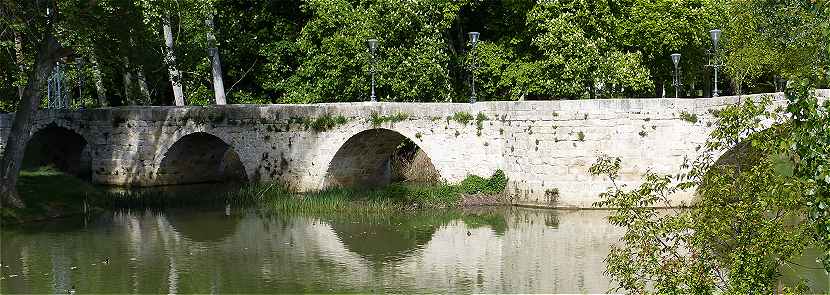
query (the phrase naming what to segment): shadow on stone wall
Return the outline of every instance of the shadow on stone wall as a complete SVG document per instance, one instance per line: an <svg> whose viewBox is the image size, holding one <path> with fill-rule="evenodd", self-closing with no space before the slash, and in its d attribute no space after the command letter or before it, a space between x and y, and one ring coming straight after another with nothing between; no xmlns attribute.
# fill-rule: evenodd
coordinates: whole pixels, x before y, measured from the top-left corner
<svg viewBox="0 0 830 295"><path fill-rule="evenodd" d="M91 175L91 164L87 142L82 136L68 129L58 126L54 124L50 124L33 134L28 143L25 150L24 157L21 167L24 170L30 170L45 166L51 166L63 172L77 176L83 179L90 179Z"/></svg>
<svg viewBox="0 0 830 295"><path fill-rule="evenodd" d="M327 170L324 182L324 187L373 187L386 185L400 177L392 177L396 174L401 175L401 173L393 173L393 167L391 159L396 155L400 147L408 142L414 145L413 151L421 150L411 140L398 132L386 129L369 129L356 134L347 140L338 150L332 160ZM435 168L428 156L423 152L419 160L421 167L429 167L435 172ZM430 178L439 179L436 172ZM416 157L417 152L411 154Z"/></svg>
<svg viewBox="0 0 830 295"><path fill-rule="evenodd" d="M245 170L239 156L232 147L217 137L204 132L197 132L183 137L173 144L164 156L159 167L155 184L160 185L188 184L218 182L234 182L247 181Z"/></svg>

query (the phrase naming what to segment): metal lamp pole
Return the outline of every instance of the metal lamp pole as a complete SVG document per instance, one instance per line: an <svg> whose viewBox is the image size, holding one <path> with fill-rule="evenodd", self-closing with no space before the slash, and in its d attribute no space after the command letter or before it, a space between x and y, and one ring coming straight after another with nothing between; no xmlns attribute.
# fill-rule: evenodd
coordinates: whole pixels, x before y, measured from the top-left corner
<svg viewBox="0 0 830 295"><path fill-rule="evenodd" d="M714 69L714 90L711 97L719 97L718 82L718 70L721 65L718 59L718 45L721 33L721 30L717 29L714 29L709 31L711 39L713 43L713 49L712 53L713 55L714 63L710 64Z"/></svg>
<svg viewBox="0 0 830 295"><path fill-rule="evenodd" d="M470 103L476 103L475 80L475 72L477 65L476 66L475 52L476 46L479 39L479 32L470 32L468 33L471 44L471 59L472 57L471 72L472 76L471 83L471 89L472 91L470 99Z"/></svg>
<svg viewBox="0 0 830 295"><path fill-rule="evenodd" d="M671 58L674 65L674 70L673 85L675 89L675 98L679 98L679 87L681 86L679 72L679 64L681 56L681 54L677 53L673 53L675 54L671 54Z"/></svg>
<svg viewBox="0 0 830 295"><path fill-rule="evenodd" d="M377 99L375 93L375 56L378 40L374 39L367 40L368 47L372 56L372 59L370 67L371 79L371 93L370 98L371 102L377 102Z"/></svg>

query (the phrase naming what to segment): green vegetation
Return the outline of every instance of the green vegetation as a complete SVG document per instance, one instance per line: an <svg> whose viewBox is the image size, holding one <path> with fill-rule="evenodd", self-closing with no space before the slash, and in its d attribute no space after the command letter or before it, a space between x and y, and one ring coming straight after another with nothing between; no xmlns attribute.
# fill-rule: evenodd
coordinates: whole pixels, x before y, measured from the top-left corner
<svg viewBox="0 0 830 295"><path fill-rule="evenodd" d="M793 147L784 155L789 155L790 159L798 160L794 166L793 175L810 184L815 184L815 191L805 191L807 213L807 220L814 230L813 238L823 247L824 255L821 259L826 271L830 273L830 208L830 165L830 112L830 102L826 101L820 103L809 86L815 83L805 79L797 82L786 92L789 103L786 111L792 115L792 129L784 143Z"/></svg>
<svg viewBox="0 0 830 295"><path fill-rule="evenodd" d="M577 140L579 141L583 141L585 140L585 136L584 132L580 131L578 132L577 133Z"/></svg>
<svg viewBox="0 0 830 295"><path fill-rule="evenodd" d="M818 246L827 251L830 229L826 207L830 183L826 168L829 145L828 113L820 110L830 110L830 104L818 105L816 99L805 90L789 92L795 121L768 111L771 102L767 99L759 103L750 101L717 111L715 127L698 158L685 164L679 175L663 175L647 172L640 187L630 189L618 184L622 163L620 159L603 156L590 169L591 174L607 176L613 185L594 206L616 208L608 220L626 230L621 243L613 246L607 260L607 271L621 289L636 293L652 292L661 293L741 293L810 292L803 284L779 281L782 269L802 269L807 266L792 262L808 247ZM672 203L669 198L674 192L696 190L696 197L693 204ZM765 131L760 122L766 117L779 123ZM653 207L674 207L668 214ZM825 269L830 270L830 264L825 261Z"/></svg>
<svg viewBox="0 0 830 295"><path fill-rule="evenodd" d="M403 121L409 118L410 114L398 112L392 115L388 115L380 116L377 112L373 112L368 120L372 125L372 126L376 128L381 126L382 124L387 123L393 124L399 122Z"/></svg>
<svg viewBox="0 0 830 295"><path fill-rule="evenodd" d="M314 211L304 210L285 210L275 209L265 212L272 212L279 215L308 216L334 222L345 222L352 223L356 221L367 224L384 224L394 226L396 231L410 232L423 231L433 231L453 220L462 220L466 226L472 229L484 227L490 227L496 235L502 235L507 229L508 225L503 214L499 214L486 207L432 210L355 210L352 203L346 205L346 210L318 210Z"/></svg>
<svg viewBox="0 0 830 295"><path fill-rule="evenodd" d="M435 208L453 208L459 206L465 195L500 195L504 190L508 180L503 171L498 170L489 179L473 175L469 176L459 184L455 185L442 184L434 185L394 184L385 187L374 189L333 188L322 191L298 194L292 193L277 185L250 185L245 187L237 194L229 197L236 202L260 204L280 211L297 212L359 212L393 210L405 210Z"/></svg>
<svg viewBox="0 0 830 295"><path fill-rule="evenodd" d="M34 171L22 171L18 183L18 192L27 206L21 210L8 207L0 208L2 215L2 222L5 224L27 222L80 214L84 213L85 205L87 210L93 210L92 201L102 194L97 188L82 180L68 175L49 167L45 167Z"/></svg>
<svg viewBox="0 0 830 295"><path fill-rule="evenodd" d="M483 122L489 120L489 119L486 115L482 113L478 113L476 117L476 123L477 131L477 135L480 136L483 129Z"/></svg>
<svg viewBox="0 0 830 295"><path fill-rule="evenodd" d="M324 115L319 117L314 118L314 117L309 118L305 117L294 120L299 123L303 124L306 129L311 129L317 132L322 132L330 130L340 125L348 124L348 119L341 115L333 116L329 114Z"/></svg>
<svg viewBox="0 0 830 295"><path fill-rule="evenodd" d="M474 119L474 117L469 113L465 112L461 111L463 112L457 112L455 113L451 116L447 118L447 121L455 121L463 125L466 125Z"/></svg>
<svg viewBox="0 0 830 295"><path fill-rule="evenodd" d="M654 96L672 74L671 53L682 53L684 95L703 90L710 28L723 28L720 59L724 62L725 94L776 90L775 76L791 80L800 74L827 72L827 41L830 36L827 1L736 1L616 1L588 4L577 1L362 1L287 0L283 1L239 2L225 0L103 1L55 0L59 15L51 33L85 62L66 67L66 85L78 85L81 80L101 83L85 83L79 95L72 92L73 106L150 104L169 105L173 100L170 82L171 76L183 85L187 105L212 104L212 77L205 33L213 31L221 58L228 103L310 103L366 100L370 85L367 73L371 59L364 40L371 38L380 40L375 66L379 99L386 101L466 101L469 91L469 44L463 31L487 27L476 50L478 91L480 100L637 97ZM3 24L11 33L0 35L0 76L0 98L0 112L13 112L18 104L18 87L26 85L28 72L33 68L48 19L38 1L10 1ZM170 24L174 60L165 59L167 50L157 50L165 39L163 24ZM212 31L204 22L210 16L217 25ZM170 66L181 72L177 75L165 70ZM592 21L583 21L584 15L592 15Z"/></svg>
<svg viewBox="0 0 830 295"><path fill-rule="evenodd" d="M545 192L545 198L548 203L552 205L556 205L558 201L560 196L560 193L558 188L553 188L551 189L546 189Z"/></svg>
<svg viewBox="0 0 830 295"><path fill-rule="evenodd" d="M679 118L684 121L694 124L698 122L698 118L696 114L692 114L685 111L681 111L679 115Z"/></svg>
<svg viewBox="0 0 830 295"><path fill-rule="evenodd" d="M256 206L288 212L318 213L327 212L357 212L446 208L458 208L465 196L472 195L492 196L494 201L499 200L508 180L503 171L499 170L488 178L471 175L457 185L440 184L428 185L397 183L374 189L335 188L309 193L293 193L276 184L245 184L238 190L221 191L209 186L183 186L181 190L171 191L152 189L115 191L93 186L82 180L47 167L34 171L26 171L21 174L19 190L28 207L22 209L2 208L2 221L8 224L35 221L84 213L84 205L88 212L99 212L104 208L163 208L220 206L228 203L237 206Z"/></svg>

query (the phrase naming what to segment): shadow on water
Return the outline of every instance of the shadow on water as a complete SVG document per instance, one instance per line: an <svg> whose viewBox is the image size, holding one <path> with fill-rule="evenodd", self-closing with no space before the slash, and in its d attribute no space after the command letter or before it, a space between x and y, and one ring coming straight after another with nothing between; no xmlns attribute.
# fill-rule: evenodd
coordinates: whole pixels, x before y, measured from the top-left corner
<svg viewBox="0 0 830 295"><path fill-rule="evenodd" d="M147 187L115 187L105 186L99 187L107 193L105 198L98 200L100 206L112 208L215 208L223 208L228 202L228 196L237 192L243 187L244 183L228 182L221 183L206 183Z"/></svg>

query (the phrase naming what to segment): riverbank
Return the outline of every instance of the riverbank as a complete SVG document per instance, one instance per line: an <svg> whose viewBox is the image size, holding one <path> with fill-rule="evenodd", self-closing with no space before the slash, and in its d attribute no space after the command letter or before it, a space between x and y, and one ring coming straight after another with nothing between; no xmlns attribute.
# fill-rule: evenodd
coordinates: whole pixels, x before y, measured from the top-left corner
<svg viewBox="0 0 830 295"><path fill-rule="evenodd" d="M228 204L238 207L253 207L284 212L317 213L333 212L408 211L424 209L455 208L506 204L504 194L507 178L503 171L499 170L489 177L469 176L459 184L433 184L397 183L377 188L332 188L315 192L298 193L292 192L277 184L247 184L236 186L230 185L223 190L214 187L202 188L183 186L184 189L169 190L162 188L155 188L136 190L120 190L92 185L80 179L49 168L42 168L36 171L21 172L18 189L27 206L22 209L2 208L2 223L7 224L24 223L58 218L108 209L174 208L181 207L223 206Z"/></svg>
<svg viewBox="0 0 830 295"><path fill-rule="evenodd" d="M93 200L103 197L103 192L98 188L87 182L74 176L68 175L49 167L45 167L32 171L21 171L18 181L17 190L26 207L21 209L5 207L0 208L0 213L2 224L10 224L32 222L59 218L101 210L92 206Z"/></svg>

